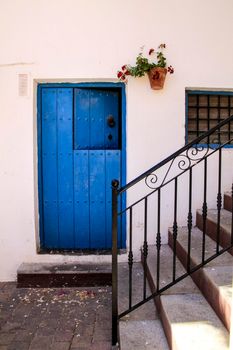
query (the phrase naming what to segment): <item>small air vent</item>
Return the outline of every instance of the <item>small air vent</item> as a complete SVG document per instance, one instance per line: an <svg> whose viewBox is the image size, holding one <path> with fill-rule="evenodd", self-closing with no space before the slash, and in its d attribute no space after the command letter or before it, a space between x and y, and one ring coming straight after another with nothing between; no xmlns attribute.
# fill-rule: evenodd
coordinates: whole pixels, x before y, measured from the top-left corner
<svg viewBox="0 0 233 350"><path fill-rule="evenodd" d="M29 95L29 74L25 73L22 73L18 74L18 95L21 97L28 97Z"/></svg>

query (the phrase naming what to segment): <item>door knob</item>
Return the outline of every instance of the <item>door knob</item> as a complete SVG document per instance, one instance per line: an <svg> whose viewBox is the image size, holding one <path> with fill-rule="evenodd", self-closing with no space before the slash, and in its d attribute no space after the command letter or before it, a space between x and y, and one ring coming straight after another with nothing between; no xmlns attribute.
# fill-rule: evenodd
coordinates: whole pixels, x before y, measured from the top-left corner
<svg viewBox="0 0 233 350"><path fill-rule="evenodd" d="M113 127L114 127L116 123L114 117L111 115L110 114L107 118L107 122L108 126L112 128Z"/></svg>

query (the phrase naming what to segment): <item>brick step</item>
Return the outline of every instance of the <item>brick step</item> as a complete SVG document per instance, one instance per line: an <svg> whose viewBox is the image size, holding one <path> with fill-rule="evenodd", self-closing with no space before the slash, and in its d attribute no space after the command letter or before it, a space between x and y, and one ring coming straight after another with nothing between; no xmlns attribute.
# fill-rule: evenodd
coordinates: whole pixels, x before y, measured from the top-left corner
<svg viewBox="0 0 233 350"><path fill-rule="evenodd" d="M231 233L232 217L232 213L227 210L223 209L221 210L220 221L220 245L225 248L229 246L231 242ZM218 213L216 209L209 209L208 212L206 223L206 233L214 240L216 240L217 228L217 213ZM203 221L202 214L201 210L197 210L196 217L196 223L197 227L201 230L203 230ZM233 250L232 248L229 252L233 255Z"/></svg>
<svg viewBox="0 0 233 350"><path fill-rule="evenodd" d="M232 212L232 195L230 191L225 193L224 194L224 209L228 210L228 211Z"/></svg>
<svg viewBox="0 0 233 350"><path fill-rule="evenodd" d="M96 286L111 285L111 280L112 276L111 271L111 264L84 264L66 263L62 264L48 263L22 263L17 271L17 288L41 288L64 287L81 287Z"/></svg>
<svg viewBox="0 0 233 350"><path fill-rule="evenodd" d="M224 324L226 328L230 331L231 321L232 288L233 266L233 257L227 252L226 252L213 260L204 267L195 272L191 276L194 281ZM191 239L191 267L200 264L202 260L202 239L203 233L197 228L193 228ZM187 266L188 231L186 227L179 227L177 238L177 255L184 266ZM216 252L216 243L210 237L206 236L205 251L205 258L208 258ZM172 231L169 228L169 244L172 248L173 242Z"/></svg>
<svg viewBox="0 0 233 350"><path fill-rule="evenodd" d="M160 297L156 298L156 302L161 318L170 349L175 350L192 350L196 349L205 350L229 349L229 335L226 329L201 292L189 276L163 293ZM162 245L160 253L161 260L160 263L160 287L172 281L172 271L173 253L171 249L168 245ZM156 268L157 252L155 246L150 246L149 250L147 267L150 284L152 290L156 290ZM177 258L176 263L176 277L180 276L186 271Z"/></svg>

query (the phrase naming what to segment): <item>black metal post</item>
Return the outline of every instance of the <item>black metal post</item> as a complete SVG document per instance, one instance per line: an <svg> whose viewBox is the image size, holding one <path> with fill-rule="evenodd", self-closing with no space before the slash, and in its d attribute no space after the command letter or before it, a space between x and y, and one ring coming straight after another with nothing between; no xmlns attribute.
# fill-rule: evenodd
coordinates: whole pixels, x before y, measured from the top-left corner
<svg viewBox="0 0 233 350"><path fill-rule="evenodd" d="M118 340L118 277L117 254L117 234L118 236L117 227L117 223L118 205L117 207L118 199L117 201L118 191L119 181L117 180L113 180L112 183L112 345L114 346L117 344Z"/></svg>
<svg viewBox="0 0 233 350"><path fill-rule="evenodd" d="M175 281L176 271L176 255L177 237L178 230L177 219L177 193L178 185L177 176L175 179L174 186L175 184L174 191L174 213L173 230L173 281Z"/></svg>
<svg viewBox="0 0 233 350"><path fill-rule="evenodd" d="M188 274L190 272L191 256L191 244L192 226L192 168L190 168L189 171L189 209L187 222L188 230L188 247L187 264L187 270Z"/></svg>
<svg viewBox="0 0 233 350"><path fill-rule="evenodd" d="M205 241L206 237L207 219L207 209L208 211L207 204L207 158L204 158L204 197L203 202L202 211L203 229L202 227L203 234L202 239L203 237L202 244L202 262L204 265L205 257L205 247L206 243Z"/></svg>
<svg viewBox="0 0 233 350"><path fill-rule="evenodd" d="M132 207L130 207L129 211L130 215L129 220L129 252L128 256L129 274L129 309L131 309L132 305L132 275L133 259L132 242Z"/></svg>
<svg viewBox="0 0 233 350"><path fill-rule="evenodd" d="M220 229L221 223L220 225L221 217L222 200L221 187L222 168L222 150L220 147L219 151L219 155L218 174L218 185L217 204L217 226L216 245L216 252L219 253L220 237Z"/></svg>
<svg viewBox="0 0 233 350"><path fill-rule="evenodd" d="M158 192L158 208L157 225L157 234L156 238L157 256L157 283L156 288L157 286L157 291L159 290L160 286L159 287L160 281L160 257L161 241L160 224L160 218L161 200L161 190L159 187Z"/></svg>
<svg viewBox="0 0 233 350"><path fill-rule="evenodd" d="M143 265L144 269L143 278L143 298L145 301L146 297L146 290L147 272L147 262L148 250L147 233L147 206L148 208L147 201L147 197L145 197L144 202L145 203L144 210L144 235L143 252Z"/></svg>

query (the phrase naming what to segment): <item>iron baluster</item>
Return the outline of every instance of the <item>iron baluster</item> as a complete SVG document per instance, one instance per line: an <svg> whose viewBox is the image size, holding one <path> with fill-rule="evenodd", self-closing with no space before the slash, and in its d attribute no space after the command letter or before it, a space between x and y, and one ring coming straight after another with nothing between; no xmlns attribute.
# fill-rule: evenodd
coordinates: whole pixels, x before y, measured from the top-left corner
<svg viewBox="0 0 233 350"><path fill-rule="evenodd" d="M229 120L228 127L228 136L229 142L231 138L231 123ZM231 108L230 105L231 107L230 100L230 96L228 96L228 113L230 116L231 112ZM230 144L231 142L228 143Z"/></svg>
<svg viewBox="0 0 233 350"><path fill-rule="evenodd" d="M207 215L207 209L208 211L207 204L207 158L205 158L204 161L204 196L202 210L202 214L203 228L202 226L203 233L202 250L202 263L204 263L205 257L205 243L206 231L207 221L206 223Z"/></svg>
<svg viewBox="0 0 233 350"><path fill-rule="evenodd" d="M218 94L218 123L220 123L221 119L220 112L221 114L220 109L220 97ZM218 143L221 144L221 136L220 127L218 130Z"/></svg>
<svg viewBox="0 0 233 350"><path fill-rule="evenodd" d="M143 297L145 300L146 296L146 285L147 267L147 262L148 250L147 233L147 198L146 196L144 203L144 235L143 252L143 263L144 267L143 282Z"/></svg>
<svg viewBox="0 0 233 350"><path fill-rule="evenodd" d="M197 116L196 120L196 124L197 132L196 136L198 137L199 135L199 110L200 112L199 107L200 109L199 102L199 95L197 95L197 101L196 112L197 110L196 114L197 112L196 118Z"/></svg>
<svg viewBox="0 0 233 350"><path fill-rule="evenodd" d="M191 242L192 224L192 168L190 168L189 173L189 209L187 222L188 230L188 245L187 268L188 274L190 271L190 264L191 246Z"/></svg>
<svg viewBox="0 0 233 350"><path fill-rule="evenodd" d="M156 283L157 287L157 291L159 290L160 276L160 257L161 241L160 224L160 218L161 194L161 189L158 189L158 206L157 211L158 209L157 226L156 244L157 250L157 274L156 278L157 282Z"/></svg>
<svg viewBox="0 0 233 350"><path fill-rule="evenodd" d="M221 180L222 162L222 150L220 147L219 151L218 176L218 185L217 204L217 226L216 245L216 250L217 254L219 252L220 236L220 231L221 213L222 203L221 184Z"/></svg>
<svg viewBox="0 0 233 350"><path fill-rule="evenodd" d="M129 223L129 252L128 256L129 274L129 309L131 309L132 305L132 274L133 260L132 243L132 207L131 207L129 212L130 214Z"/></svg>
<svg viewBox="0 0 233 350"><path fill-rule="evenodd" d="M175 281L176 273L176 253L177 235L178 230L177 219L177 194L178 184L177 177L175 178L174 187L174 214L173 231L173 281Z"/></svg>
<svg viewBox="0 0 233 350"><path fill-rule="evenodd" d="M117 253L117 238L118 234L117 229L117 209L118 211L117 205L118 201L117 199L118 195L118 191L119 181L117 180L113 180L112 183L112 345L116 345L118 340L118 276Z"/></svg>
<svg viewBox="0 0 233 350"><path fill-rule="evenodd" d="M211 96L207 95L207 127L209 131L210 129L210 97ZM207 139L208 147L210 143L210 139L208 135Z"/></svg>

